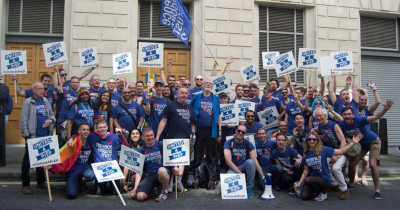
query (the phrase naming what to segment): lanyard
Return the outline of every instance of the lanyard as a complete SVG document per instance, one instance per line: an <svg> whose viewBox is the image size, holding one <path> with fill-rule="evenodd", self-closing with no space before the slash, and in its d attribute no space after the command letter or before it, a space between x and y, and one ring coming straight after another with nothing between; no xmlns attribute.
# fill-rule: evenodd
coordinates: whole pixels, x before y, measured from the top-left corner
<svg viewBox="0 0 400 210"><path fill-rule="evenodd" d="M86 115L85 113L86 117L86 118L89 124L92 125L92 121L93 120L89 119L89 112L90 114L89 108L89 104L87 110L86 108L81 102L81 105L85 111Z"/></svg>

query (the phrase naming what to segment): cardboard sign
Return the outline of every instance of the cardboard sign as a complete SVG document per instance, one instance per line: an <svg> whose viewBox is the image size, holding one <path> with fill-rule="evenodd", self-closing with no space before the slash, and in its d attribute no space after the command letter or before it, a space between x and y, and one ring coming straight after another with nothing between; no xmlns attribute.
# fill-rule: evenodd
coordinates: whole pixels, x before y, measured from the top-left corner
<svg viewBox="0 0 400 210"><path fill-rule="evenodd" d="M51 165L56 164L61 162L61 160L59 150L58 137L56 136L47 136L45 137L35 138L27 140L29 157L30 163L30 168L34 168L47 165Z"/></svg>
<svg viewBox="0 0 400 210"><path fill-rule="evenodd" d="M213 82L213 86L212 93L216 95L217 97L220 93L224 92L227 93L228 97L230 96L231 85L231 81L229 76L215 76L210 78Z"/></svg>
<svg viewBox="0 0 400 210"><path fill-rule="evenodd" d="M48 67L60 64L64 64L68 63L67 53L65 43L64 41L60 42L56 42L44 44L42 45L46 64L46 67Z"/></svg>
<svg viewBox="0 0 400 210"><path fill-rule="evenodd" d="M121 149L119 162L119 166L120 165L129 169L138 174L142 174L144 165L145 155L142 154L138 152L123 145L122 144Z"/></svg>
<svg viewBox="0 0 400 210"><path fill-rule="evenodd" d="M190 165L190 143L189 139L164 139L163 142L163 165L166 166Z"/></svg>
<svg viewBox="0 0 400 210"><path fill-rule="evenodd" d="M91 48L85 48L79 49L80 68L83 69L91 68L92 67L96 67L98 63L98 60L97 51L95 47Z"/></svg>
<svg viewBox="0 0 400 210"><path fill-rule="evenodd" d="M277 76L280 77L297 71L296 61L295 60L292 51L279 55L273 58L274 65Z"/></svg>
<svg viewBox="0 0 400 210"><path fill-rule="evenodd" d="M334 67L335 66L334 61L332 56L322 56L324 57L320 57L321 76L326 76L330 77L331 75L331 71Z"/></svg>
<svg viewBox="0 0 400 210"><path fill-rule="evenodd" d="M234 107L237 109L238 117L239 121L244 121L245 119L245 113L247 110L251 110L254 111L255 109L256 103L247 101L238 100L234 103L237 104L237 107Z"/></svg>
<svg viewBox="0 0 400 210"><path fill-rule="evenodd" d="M220 174L221 186L221 193L222 199L247 199L247 191L245 174Z"/></svg>
<svg viewBox="0 0 400 210"><path fill-rule="evenodd" d="M163 56L164 44L160 43L155 43L139 42L138 53L138 67L162 67L163 65Z"/></svg>
<svg viewBox="0 0 400 210"><path fill-rule="evenodd" d="M3 50L1 50L1 51L1 72L3 75L8 74L27 74L27 66L26 51Z"/></svg>
<svg viewBox="0 0 400 210"><path fill-rule="evenodd" d="M101 162L97 163L92 163L91 165L95 174L96 178L99 183L114 180L124 179L124 176L116 160L112 160L112 161Z"/></svg>
<svg viewBox="0 0 400 210"><path fill-rule="evenodd" d="M351 51L343 51L339 52L331 52L330 55L331 56L333 57L334 63L334 68L331 70L334 72L353 72L353 56Z"/></svg>
<svg viewBox="0 0 400 210"><path fill-rule="evenodd" d="M113 61L113 73L114 75L119 74L130 73L133 71L132 62L132 57L131 52L126 52L128 53L115 54L114 53L112 57Z"/></svg>
<svg viewBox="0 0 400 210"><path fill-rule="evenodd" d="M298 69L304 70L308 70L317 71L320 67L320 55L321 53L319 49L301 48L299 48L298 61Z"/></svg>
<svg viewBox="0 0 400 210"><path fill-rule="evenodd" d="M243 82L244 83L248 83L252 81L255 81L260 79L260 77L258 69L256 69L255 65L252 64L241 68L240 71L242 76Z"/></svg>
<svg viewBox="0 0 400 210"><path fill-rule="evenodd" d="M274 68L273 59L275 57L279 55L281 53L277 52L262 52L263 65L263 69L265 69Z"/></svg>
<svg viewBox="0 0 400 210"><path fill-rule="evenodd" d="M237 104L220 104L221 118L221 122L223 126L227 124L227 125L232 126L237 126L239 121L238 118L238 114Z"/></svg>
<svg viewBox="0 0 400 210"><path fill-rule="evenodd" d="M262 123L265 129L273 128L278 126L280 121L278 118L279 113L278 112L275 106L271 106L273 107L268 107L262 111L258 112L257 113L258 116L260 120L260 123Z"/></svg>

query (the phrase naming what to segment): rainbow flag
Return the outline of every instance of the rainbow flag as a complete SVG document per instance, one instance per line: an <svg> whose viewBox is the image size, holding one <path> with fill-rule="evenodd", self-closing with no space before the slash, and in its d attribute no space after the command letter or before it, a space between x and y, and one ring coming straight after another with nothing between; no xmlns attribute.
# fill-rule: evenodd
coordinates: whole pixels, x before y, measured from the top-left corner
<svg viewBox="0 0 400 210"><path fill-rule="evenodd" d="M153 78L156 79L157 78L157 74L155 73L146 73L146 84L148 84L149 79Z"/></svg>
<svg viewBox="0 0 400 210"><path fill-rule="evenodd" d="M78 136L76 136L73 141L73 146L71 147L67 146L67 144L66 144L60 149L60 153L61 163L53 165L52 168L52 172L58 172L63 173L68 171L75 163L78 158L79 158L82 145L82 143Z"/></svg>

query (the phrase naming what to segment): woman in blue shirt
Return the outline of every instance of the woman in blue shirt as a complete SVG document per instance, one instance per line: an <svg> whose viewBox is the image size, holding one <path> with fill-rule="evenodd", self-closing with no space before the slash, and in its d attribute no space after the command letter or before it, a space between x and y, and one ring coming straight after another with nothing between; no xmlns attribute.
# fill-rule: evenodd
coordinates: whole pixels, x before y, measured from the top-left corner
<svg viewBox="0 0 400 210"><path fill-rule="evenodd" d="M113 120L110 120L113 108L111 100L111 95L109 91L108 90L101 92L98 102L94 104L93 108L95 113L94 115L94 119L105 120L107 123L109 127L109 131L112 132L114 131L113 127Z"/></svg>
<svg viewBox="0 0 400 210"><path fill-rule="evenodd" d="M128 143L130 149L137 150L143 145L143 140L141 139L141 135L140 131L136 128L135 128L130 132L129 137ZM123 179L123 186L125 190L129 190L129 191L133 189L129 189L128 185L126 181L133 183L134 186L135 180L135 173L127 168L124 168L123 172L124 174L125 179ZM130 187L133 188L133 186Z"/></svg>
<svg viewBox="0 0 400 210"><path fill-rule="evenodd" d="M90 130L93 131L93 125L94 111L91 105L90 94L87 88L81 88L78 92L77 99L73 102L69 108L67 125L67 139L68 139L73 135L78 133L78 131L79 125L83 122L87 122L90 126Z"/></svg>
<svg viewBox="0 0 400 210"><path fill-rule="evenodd" d="M323 146L323 143L319 136L315 131L311 131L307 136L302 163L304 165L304 169L303 173L299 182L294 185L296 190L300 188L304 183L301 193L301 198L304 200L313 199L317 201L322 201L327 199L327 195L326 190L330 185L331 181L330 172L329 173L327 158L335 155L339 155L343 154L349 150L352 146L360 141L362 137L362 135L353 136L353 143L348 144L344 147L340 149L334 149L329 147Z"/></svg>

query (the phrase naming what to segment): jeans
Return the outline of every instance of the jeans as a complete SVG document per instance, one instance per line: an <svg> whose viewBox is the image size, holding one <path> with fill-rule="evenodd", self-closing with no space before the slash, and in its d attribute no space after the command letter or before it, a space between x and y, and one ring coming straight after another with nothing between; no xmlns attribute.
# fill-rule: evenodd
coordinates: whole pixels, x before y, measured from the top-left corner
<svg viewBox="0 0 400 210"><path fill-rule="evenodd" d="M347 184L346 184L344 176L342 170L343 166L346 164L347 160L348 159L344 156L346 155L341 155L339 159L333 164L332 168L332 172L336 181L337 181L338 186L342 193L343 192L347 190Z"/></svg>
<svg viewBox="0 0 400 210"><path fill-rule="evenodd" d="M274 127L276 128L272 128L266 129L266 133L267 141L270 140L271 140L271 136L276 132L278 131L278 127Z"/></svg>
<svg viewBox="0 0 400 210"><path fill-rule="evenodd" d="M253 188L254 186L254 182L256 170L255 162L251 159L249 159L245 161L245 163L237 167L240 171L246 174L247 178L247 184L246 182L247 188ZM230 174L236 174L236 172L231 169L228 169L227 173Z"/></svg>
<svg viewBox="0 0 400 210"><path fill-rule="evenodd" d="M218 179L217 169L218 163L218 144L215 138L211 138L211 132L212 128L208 128L198 128L197 133L197 137L196 141L194 145L194 150L195 168L198 168L201 164L202 160L204 156L204 152L205 150L206 154L205 160L209 169L208 172L211 181L217 181ZM199 171L197 170L196 169L195 178L195 179L199 179L201 175L197 173Z"/></svg>
<svg viewBox="0 0 400 210"><path fill-rule="evenodd" d="M29 174L30 170L30 163L28 149L27 143L25 143L25 154L24 155L21 168L21 175L22 185L25 186L29 186L30 184L30 178ZM44 184L45 182L45 178L44 169L41 167L37 167L36 170L37 184ZM26 142L27 139L25 139L25 142Z"/></svg>
<svg viewBox="0 0 400 210"><path fill-rule="evenodd" d="M80 182L81 184L82 177L84 177L86 181L90 182L94 180L95 176L93 171L91 167L89 167L86 169L81 171L81 172L73 174L74 175L67 175L66 178L66 189L67 197L68 199L72 199L76 198L78 193L78 187Z"/></svg>
<svg viewBox="0 0 400 210"><path fill-rule="evenodd" d="M271 178L273 186L274 185L279 185L279 180L280 180L283 173L283 169L282 166L274 164L268 167L264 167L262 168L264 176L267 176L267 173L271 173ZM260 190L264 191L265 186L264 179L263 181L262 177L258 176L259 182L259 186Z"/></svg>

